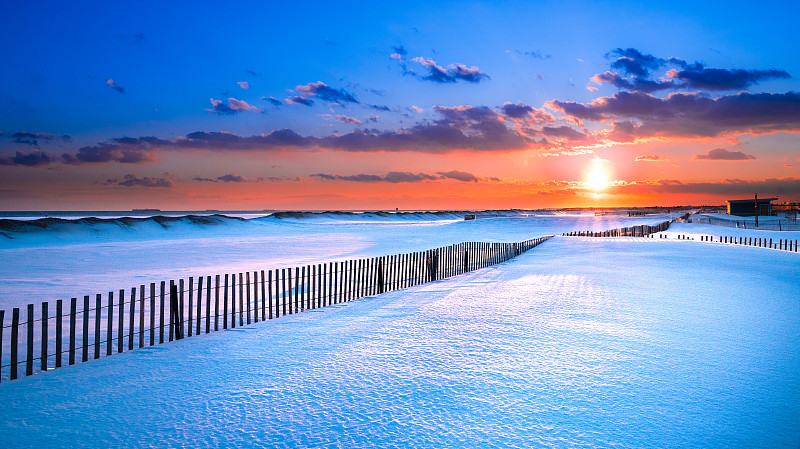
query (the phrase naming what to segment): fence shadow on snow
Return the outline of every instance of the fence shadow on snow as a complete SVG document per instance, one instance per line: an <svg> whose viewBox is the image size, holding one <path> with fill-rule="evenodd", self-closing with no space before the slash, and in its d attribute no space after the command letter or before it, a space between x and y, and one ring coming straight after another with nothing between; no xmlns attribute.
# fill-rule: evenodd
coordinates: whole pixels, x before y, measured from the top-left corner
<svg viewBox="0 0 800 449"><path fill-rule="evenodd" d="M165 281L143 285L101 295L72 298L68 301L42 302L37 316L34 304L27 305L25 320L20 322L20 308L14 308L10 315L0 309L0 381L11 380L68 365L86 362L114 354L268 320L450 277L503 262L535 247L553 236L548 236L516 243L468 242L420 252L278 269L229 274ZM20 349L24 349L23 358L18 357Z"/></svg>

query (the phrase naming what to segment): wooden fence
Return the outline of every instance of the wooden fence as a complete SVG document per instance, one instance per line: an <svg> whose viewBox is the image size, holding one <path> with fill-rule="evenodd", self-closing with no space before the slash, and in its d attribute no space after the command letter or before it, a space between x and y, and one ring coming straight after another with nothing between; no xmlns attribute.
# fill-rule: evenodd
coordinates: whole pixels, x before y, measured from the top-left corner
<svg viewBox="0 0 800 449"><path fill-rule="evenodd" d="M38 315L34 304L29 304L23 322L18 307L9 314L0 309L0 380L11 380L56 368L166 342L264 321L449 277L504 262L538 245L553 236L548 236L516 243L467 242L426 251L296 267L228 274L166 281L124 289L97 295L55 301L55 311L50 302L42 302ZM19 349L26 351L21 359Z"/></svg>
<svg viewBox="0 0 800 449"><path fill-rule="evenodd" d="M681 217L672 220L666 221L654 226L644 225L634 226L602 231L574 231L561 234L564 236L601 237L620 237L624 236L641 237L645 237L655 233L667 230L672 222L680 220L686 220L689 214L686 214Z"/></svg>
<svg viewBox="0 0 800 449"><path fill-rule="evenodd" d="M689 213L679 218L661 223L655 226L643 225L603 231L574 231L561 234L565 236L602 237L618 237L623 236L646 237L652 237L653 234L667 230L673 221L682 220L687 220ZM700 236L701 241L753 246L767 248L789 251L798 252L798 240L782 239L775 239L762 237L704 236ZM691 239L684 235L678 235L676 239L687 240ZM664 234L660 238L667 238Z"/></svg>

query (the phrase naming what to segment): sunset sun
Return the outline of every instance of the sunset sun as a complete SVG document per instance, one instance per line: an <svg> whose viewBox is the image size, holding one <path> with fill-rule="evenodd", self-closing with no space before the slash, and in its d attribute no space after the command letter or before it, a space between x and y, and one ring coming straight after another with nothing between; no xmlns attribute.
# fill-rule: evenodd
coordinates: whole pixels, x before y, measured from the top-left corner
<svg viewBox="0 0 800 449"><path fill-rule="evenodd" d="M603 159L593 159L589 164L585 180L587 187L594 192L600 192L605 190L611 183L611 175L608 161Z"/></svg>

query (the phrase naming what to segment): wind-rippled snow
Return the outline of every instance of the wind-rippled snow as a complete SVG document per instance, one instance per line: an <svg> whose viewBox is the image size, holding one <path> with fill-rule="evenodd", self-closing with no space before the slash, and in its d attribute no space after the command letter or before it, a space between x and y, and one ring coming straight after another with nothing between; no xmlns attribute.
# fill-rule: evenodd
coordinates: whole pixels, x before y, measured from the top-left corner
<svg viewBox="0 0 800 449"><path fill-rule="evenodd" d="M800 435L800 302L794 293L800 283L798 254L755 248L642 238L597 239L557 237L509 262L446 280L236 329L119 355L0 385L0 426L4 447L658 447L798 447Z"/></svg>

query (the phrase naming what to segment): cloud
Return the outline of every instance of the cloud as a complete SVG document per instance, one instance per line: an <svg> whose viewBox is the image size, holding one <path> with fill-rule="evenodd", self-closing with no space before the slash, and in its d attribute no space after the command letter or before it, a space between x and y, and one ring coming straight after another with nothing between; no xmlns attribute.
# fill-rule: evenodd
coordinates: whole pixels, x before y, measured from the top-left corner
<svg viewBox="0 0 800 449"><path fill-rule="evenodd" d="M413 106L410 106L410 109L417 113L423 113L424 111L425 110L415 105L411 105Z"/></svg>
<svg viewBox="0 0 800 449"><path fill-rule="evenodd" d="M207 111L222 114L232 115L244 111L260 112L260 109L251 105L244 101L231 97L227 99L227 103L222 100L216 100L213 98L209 99L213 109L207 109Z"/></svg>
<svg viewBox="0 0 800 449"><path fill-rule="evenodd" d="M271 97L262 97L263 100L267 101L272 105L278 107L276 106L280 106L284 103L282 101L274 98L270 96Z"/></svg>
<svg viewBox="0 0 800 449"><path fill-rule="evenodd" d="M310 97L315 97L321 100L332 103L341 104L350 103L359 104L359 101L350 93L342 89L336 89L331 87L320 81L303 85L296 86L295 91L299 94L307 98Z"/></svg>
<svg viewBox="0 0 800 449"><path fill-rule="evenodd" d="M479 179L471 173L454 170L446 172L437 172L437 174L445 178L458 180L464 182L478 182Z"/></svg>
<svg viewBox="0 0 800 449"><path fill-rule="evenodd" d="M699 63L695 63L687 66L682 70L670 70L667 75L671 77L685 82L689 87L697 89L714 90L740 90L745 89L763 80L774 79L787 79L792 77L786 71L773 69L767 70L720 69L716 68L708 68Z"/></svg>
<svg viewBox="0 0 800 449"><path fill-rule="evenodd" d="M484 73L477 67L469 67L463 64L457 63L449 65L447 68L437 65L433 59L420 57L416 57L411 60L424 66L428 71L428 75L420 77L421 79L431 81L438 83L454 83L458 81L464 81L472 83L478 83L481 81L491 79L488 75Z"/></svg>
<svg viewBox="0 0 800 449"><path fill-rule="evenodd" d="M769 178L762 180L752 180L730 179L713 182L696 182L686 183L676 180L665 179L653 181L628 183L611 188L616 193L652 193L701 194L742 195L751 198L754 191L766 195L800 195L800 178L788 177L786 178Z"/></svg>
<svg viewBox="0 0 800 449"><path fill-rule="evenodd" d="M262 76L262 73L253 71L251 70L246 70L245 72L250 75L255 77L259 77Z"/></svg>
<svg viewBox="0 0 800 449"><path fill-rule="evenodd" d="M389 55L393 59L401 60L405 58L406 57L408 53L404 46L400 45L400 46L393 47L393 53Z"/></svg>
<svg viewBox="0 0 800 449"><path fill-rule="evenodd" d="M236 83L240 88L245 89L249 89L250 87L249 83L246 81L240 81Z"/></svg>
<svg viewBox="0 0 800 449"><path fill-rule="evenodd" d="M756 157L739 151L731 151L721 148L718 148L711 150L706 154L697 154L694 158L698 160L722 160L727 161L750 160L756 159Z"/></svg>
<svg viewBox="0 0 800 449"><path fill-rule="evenodd" d="M658 155L641 155L635 157L634 161L639 162L639 161L652 162L660 162L668 160Z"/></svg>
<svg viewBox="0 0 800 449"><path fill-rule="evenodd" d="M157 159L156 153L151 148L170 143L166 141L153 137L146 137L134 138L125 137L121 138L111 139L112 142L102 143L92 146L80 147L76 155L66 153L62 155L62 161L67 164L98 163L117 162L121 163L144 164L155 162Z"/></svg>
<svg viewBox="0 0 800 449"><path fill-rule="evenodd" d="M285 103L290 104L295 104L307 106L313 106L314 102L313 101L302 96L291 96L284 99Z"/></svg>
<svg viewBox="0 0 800 449"><path fill-rule="evenodd" d="M372 109L380 111L387 112L391 111L391 110L388 106L384 105L373 105L375 104L368 106Z"/></svg>
<svg viewBox="0 0 800 449"><path fill-rule="evenodd" d="M335 118L338 121L345 124L361 124L360 120L354 117L350 117L342 115L336 115Z"/></svg>
<svg viewBox="0 0 800 449"><path fill-rule="evenodd" d="M116 183L121 186L132 187L163 188L171 188L174 184L174 174L166 173L161 177L150 177L146 176L142 178L137 177L132 174L125 175L123 180Z"/></svg>
<svg viewBox="0 0 800 449"><path fill-rule="evenodd" d="M203 182L211 182L240 183L248 182L245 177L237 174L228 174L214 178L198 177L193 178L192 181Z"/></svg>
<svg viewBox="0 0 800 449"><path fill-rule="evenodd" d="M57 135L40 132L30 132L22 131L13 133L10 137L13 138L13 142L33 146L39 146L39 141L49 142L54 141L71 142L72 138L67 135Z"/></svg>
<svg viewBox="0 0 800 449"><path fill-rule="evenodd" d="M531 114L535 109L531 106L518 102L517 104L507 103L500 107L501 112L509 117L514 118L520 119L525 118Z"/></svg>
<svg viewBox="0 0 800 449"><path fill-rule="evenodd" d="M331 181L342 181L372 183L384 182L393 183L400 183L430 181L452 179L464 182L477 182L478 178L469 173L457 171L441 172L435 174L402 172L391 171L384 176L369 174L346 175L317 173L309 176L322 180Z"/></svg>
<svg viewBox="0 0 800 449"><path fill-rule="evenodd" d="M601 97L587 104L554 100L547 103L547 107L564 113L576 119L611 123L612 127L605 137L615 141L632 141L638 138L661 137L711 137L727 134L767 134L781 131L800 132L800 94L793 92L782 94L763 93L755 94L744 92L712 99L694 94L675 93L666 98L659 98L643 92L620 92L608 97Z"/></svg>
<svg viewBox="0 0 800 449"><path fill-rule="evenodd" d="M46 153L39 151L35 151L28 153L17 151L14 156L0 156L0 165L18 165L32 167L46 165L57 160Z"/></svg>
<svg viewBox="0 0 800 449"><path fill-rule="evenodd" d="M546 60L551 59L553 55L543 53L539 50L535 50L531 51L519 52L518 53L529 56L535 59Z"/></svg>
<svg viewBox="0 0 800 449"><path fill-rule="evenodd" d="M592 77L591 81L597 84L610 84L621 89L633 91L652 92L660 90L676 88L681 86L672 81L654 81L638 76L633 76L629 78L624 78L615 72L607 71L601 74L597 74Z"/></svg>
<svg viewBox="0 0 800 449"><path fill-rule="evenodd" d="M117 84L115 82L113 79L107 79L105 83L107 85L111 88L119 93L125 93L125 89Z"/></svg>
<svg viewBox="0 0 800 449"><path fill-rule="evenodd" d="M606 55L607 57L615 55L618 57L611 65L611 67L623 70L630 74L641 77L645 77L649 75L650 70L658 69L668 61L649 54L642 54L639 50L632 48L623 49L617 48Z"/></svg>
<svg viewBox="0 0 800 449"><path fill-rule="evenodd" d="M243 176L235 174L227 174L216 178L220 181L228 183L232 182L237 183L247 182L246 178Z"/></svg>

